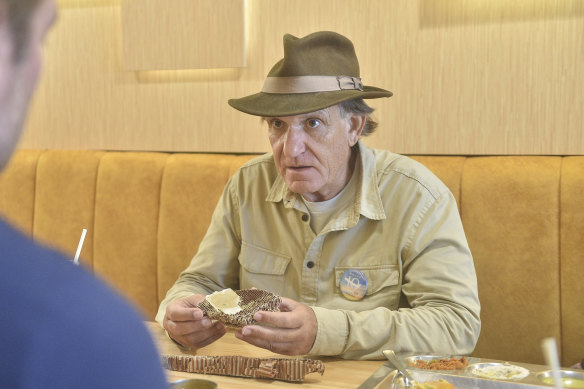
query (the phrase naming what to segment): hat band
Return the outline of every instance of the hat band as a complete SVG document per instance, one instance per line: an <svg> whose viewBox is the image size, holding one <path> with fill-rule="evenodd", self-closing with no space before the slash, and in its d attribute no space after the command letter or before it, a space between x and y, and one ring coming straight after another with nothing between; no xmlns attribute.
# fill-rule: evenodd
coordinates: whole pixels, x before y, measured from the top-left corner
<svg viewBox="0 0 584 389"><path fill-rule="evenodd" d="M297 76L295 77L267 77L262 88L262 92L267 93L283 94L306 93L326 92L344 90L363 90L362 78L346 76Z"/></svg>

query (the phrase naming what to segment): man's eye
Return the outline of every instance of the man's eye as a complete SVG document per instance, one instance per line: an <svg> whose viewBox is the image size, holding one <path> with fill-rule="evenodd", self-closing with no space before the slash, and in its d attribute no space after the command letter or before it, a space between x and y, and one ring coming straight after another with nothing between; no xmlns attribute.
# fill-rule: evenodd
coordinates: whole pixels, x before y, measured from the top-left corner
<svg viewBox="0 0 584 389"><path fill-rule="evenodd" d="M310 128L314 128L318 127L321 123L322 122L318 119L314 119L308 119L307 124Z"/></svg>
<svg viewBox="0 0 584 389"><path fill-rule="evenodd" d="M278 129L283 127L283 122L280 120L272 120L270 123L270 127Z"/></svg>

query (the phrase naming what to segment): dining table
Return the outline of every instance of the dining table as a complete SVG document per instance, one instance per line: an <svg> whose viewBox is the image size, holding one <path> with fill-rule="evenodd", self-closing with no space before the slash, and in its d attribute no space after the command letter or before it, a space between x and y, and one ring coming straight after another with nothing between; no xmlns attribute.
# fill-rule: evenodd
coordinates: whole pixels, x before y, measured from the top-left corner
<svg viewBox="0 0 584 389"><path fill-rule="evenodd" d="M290 382L271 379L224 376L225 375L197 374L178 371L166 370L167 380L171 383L186 379L203 379L215 382L218 389L237 388L241 389L264 388L294 388L305 387L321 389L358 388L378 371L384 364L385 360L349 360L332 357L314 357L309 358L323 361L325 368L323 374L315 373L307 374L302 382ZM146 322L147 327L151 334L161 356L173 355L180 356L239 356L259 358L298 358L285 356L249 344L235 337L235 329L227 328L226 334L212 344L196 350L184 350L169 338L163 328L156 322ZM378 389L389 386L385 379L380 379L371 387Z"/></svg>

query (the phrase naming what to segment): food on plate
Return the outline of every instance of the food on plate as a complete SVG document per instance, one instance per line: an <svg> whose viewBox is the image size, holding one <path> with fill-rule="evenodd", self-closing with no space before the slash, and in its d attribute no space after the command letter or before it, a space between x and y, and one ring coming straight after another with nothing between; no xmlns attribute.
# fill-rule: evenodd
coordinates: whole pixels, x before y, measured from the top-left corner
<svg viewBox="0 0 584 389"><path fill-rule="evenodd" d="M445 380L441 379L441 380L422 382L424 383L416 382L414 384L414 389L455 389L455 386L449 382Z"/></svg>
<svg viewBox="0 0 584 389"><path fill-rule="evenodd" d="M238 290L226 289L209 295L197 306L211 319L220 321L225 324L236 327L241 327L256 323L252 316L259 311L268 311L277 312L281 303L281 298L273 293L259 289L250 289Z"/></svg>
<svg viewBox="0 0 584 389"><path fill-rule="evenodd" d="M470 366L469 370L471 374L484 378L497 379L511 379L515 380L524 378L528 376L530 371L522 367L505 363L482 363Z"/></svg>
<svg viewBox="0 0 584 389"><path fill-rule="evenodd" d="M457 357L437 358L429 360L419 359L412 360L409 364L411 366L419 369L440 370L457 370L466 368L468 366L468 362L467 358L463 356L464 357Z"/></svg>

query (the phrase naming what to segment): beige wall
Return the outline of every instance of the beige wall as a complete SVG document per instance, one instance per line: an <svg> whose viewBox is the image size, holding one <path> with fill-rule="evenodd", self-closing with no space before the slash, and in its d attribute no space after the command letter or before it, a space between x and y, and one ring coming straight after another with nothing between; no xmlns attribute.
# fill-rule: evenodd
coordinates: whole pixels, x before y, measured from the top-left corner
<svg viewBox="0 0 584 389"><path fill-rule="evenodd" d="M287 32L299 36L318 30L333 30L348 36L355 44L365 84L387 88L395 93L393 98L373 101L381 130L366 142L375 147L413 154L584 154L584 0L493 0L487 1L449 0L247 0L245 10L246 68L135 72L124 70L122 11L122 0L59 0L60 18L47 43L45 74L20 148L150 150L174 151L261 152L269 149L264 129L257 118L239 113L227 106L226 99L258 92L268 70L282 55L282 35ZM188 48L188 42L176 42L182 46ZM157 39L155 32L147 39ZM216 36L203 37L212 41Z"/></svg>

